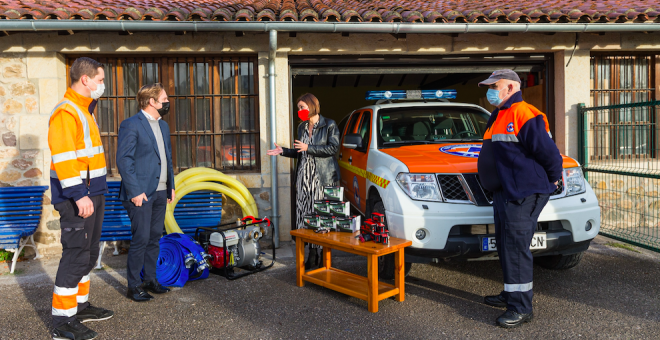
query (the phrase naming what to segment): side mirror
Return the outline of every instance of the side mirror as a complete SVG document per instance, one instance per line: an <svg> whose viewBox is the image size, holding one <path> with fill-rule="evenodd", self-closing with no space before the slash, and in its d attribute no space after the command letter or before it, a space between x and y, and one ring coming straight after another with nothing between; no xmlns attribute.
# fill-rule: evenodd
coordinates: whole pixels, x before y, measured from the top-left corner
<svg viewBox="0 0 660 340"><path fill-rule="evenodd" d="M362 146L362 138L360 134L349 134L345 135L344 140L342 145L347 148L352 149L361 148Z"/></svg>

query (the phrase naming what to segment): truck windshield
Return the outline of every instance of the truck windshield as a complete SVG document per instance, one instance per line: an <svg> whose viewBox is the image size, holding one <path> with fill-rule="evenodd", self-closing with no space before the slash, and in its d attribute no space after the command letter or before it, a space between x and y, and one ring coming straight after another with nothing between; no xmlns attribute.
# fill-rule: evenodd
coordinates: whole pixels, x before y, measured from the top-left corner
<svg viewBox="0 0 660 340"><path fill-rule="evenodd" d="M382 109L378 111L378 147L394 147L403 145L437 143L461 141L480 141L483 137L489 117L486 113L474 108L464 107L409 107L407 108L398 108Z"/></svg>

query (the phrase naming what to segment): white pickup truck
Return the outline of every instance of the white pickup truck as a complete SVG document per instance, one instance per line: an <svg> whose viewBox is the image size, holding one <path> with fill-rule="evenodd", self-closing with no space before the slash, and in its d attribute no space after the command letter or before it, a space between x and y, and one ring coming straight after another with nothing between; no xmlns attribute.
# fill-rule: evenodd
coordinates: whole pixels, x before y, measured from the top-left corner
<svg viewBox="0 0 660 340"><path fill-rule="evenodd" d="M406 273L410 270L411 262L428 262L440 258L497 258L492 202L492 194L481 186L477 172L477 160L490 113L478 105L451 103L443 99L452 96L451 91L415 91L420 100L393 101L402 91L369 91L367 99L380 99L376 104L355 110L339 124L342 140L338 158L341 170L341 185L346 188L346 195L355 209L368 216L372 212L384 213L391 236L411 240L414 244L406 249ZM574 159L563 156L563 179L540 215L537 230L530 246L538 264L551 269L567 269L578 264L591 241L598 233L600 225L600 210L596 196L583 176L581 168ZM394 257L382 257L379 270L383 278L393 277Z"/></svg>

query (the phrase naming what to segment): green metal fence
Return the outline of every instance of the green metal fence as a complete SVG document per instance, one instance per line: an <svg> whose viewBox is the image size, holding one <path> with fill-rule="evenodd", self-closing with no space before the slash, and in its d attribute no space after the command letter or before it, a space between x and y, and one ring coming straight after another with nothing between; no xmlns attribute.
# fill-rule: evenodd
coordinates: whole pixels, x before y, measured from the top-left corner
<svg viewBox="0 0 660 340"><path fill-rule="evenodd" d="M585 107L583 103L578 106L579 128L579 161L583 165L585 176L597 195L601 209L601 234L649 249L660 251L660 163L660 101L634 103L594 107Z"/></svg>

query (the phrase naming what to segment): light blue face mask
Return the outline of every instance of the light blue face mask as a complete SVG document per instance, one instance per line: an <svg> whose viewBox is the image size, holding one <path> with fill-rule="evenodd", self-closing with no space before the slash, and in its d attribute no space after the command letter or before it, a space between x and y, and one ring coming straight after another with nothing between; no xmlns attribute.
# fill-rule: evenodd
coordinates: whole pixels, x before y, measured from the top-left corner
<svg viewBox="0 0 660 340"><path fill-rule="evenodd" d="M499 90L489 89L488 88L486 96L488 101L491 105L497 106L501 104L502 100L499 96Z"/></svg>

